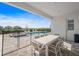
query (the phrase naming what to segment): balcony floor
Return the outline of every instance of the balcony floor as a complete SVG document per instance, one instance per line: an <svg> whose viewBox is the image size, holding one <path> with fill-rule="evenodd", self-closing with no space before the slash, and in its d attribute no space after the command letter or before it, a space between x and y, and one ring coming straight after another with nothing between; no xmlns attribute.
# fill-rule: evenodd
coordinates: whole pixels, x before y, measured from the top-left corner
<svg viewBox="0 0 79 59"><path fill-rule="evenodd" d="M26 46L28 47L25 47L21 49L15 51L11 53L4 55L7 56L32 56L32 50L31 52L32 47L30 46ZM67 50L63 50L62 53L63 55L61 56L79 56L79 49L74 49L76 50L72 50L71 52ZM54 54L50 53L49 52L49 56L56 56ZM75 47L74 46L74 48L75 48Z"/></svg>

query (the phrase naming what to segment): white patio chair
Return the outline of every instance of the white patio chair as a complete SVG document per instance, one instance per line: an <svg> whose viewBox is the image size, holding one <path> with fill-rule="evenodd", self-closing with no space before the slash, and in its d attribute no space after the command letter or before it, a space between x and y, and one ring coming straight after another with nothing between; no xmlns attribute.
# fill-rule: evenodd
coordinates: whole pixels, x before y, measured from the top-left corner
<svg viewBox="0 0 79 59"><path fill-rule="evenodd" d="M63 47L63 42L65 42L61 39L62 40L59 40L56 46L57 55L60 56L62 56L61 49L62 45Z"/></svg>
<svg viewBox="0 0 79 59"><path fill-rule="evenodd" d="M49 51L53 53L57 56L58 55L62 55L61 52L60 48L62 45L63 41L61 40L57 40L59 41L56 41L49 46Z"/></svg>
<svg viewBox="0 0 79 59"><path fill-rule="evenodd" d="M44 46L37 43L33 41L32 40L32 44L33 48L32 47L33 56L39 56L45 51Z"/></svg>
<svg viewBox="0 0 79 59"><path fill-rule="evenodd" d="M67 41L63 41L62 46L59 47L59 48L61 52L62 57L63 55L63 54L67 56L71 54L71 44L66 42ZM63 52L62 53L62 51L63 51Z"/></svg>
<svg viewBox="0 0 79 59"><path fill-rule="evenodd" d="M55 54L56 56L57 54L56 47L57 41L48 46L49 52L51 52Z"/></svg>

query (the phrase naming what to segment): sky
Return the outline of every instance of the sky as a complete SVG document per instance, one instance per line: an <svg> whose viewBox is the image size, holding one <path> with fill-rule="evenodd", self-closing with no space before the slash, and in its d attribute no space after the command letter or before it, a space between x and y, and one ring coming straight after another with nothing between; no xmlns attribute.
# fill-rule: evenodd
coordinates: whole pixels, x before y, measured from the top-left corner
<svg viewBox="0 0 79 59"><path fill-rule="evenodd" d="M0 26L4 26L2 27L9 26L13 26L11 27L15 26L19 26L25 28L25 27L32 28L49 28L51 24L51 22L47 19L44 17L34 14L33 14L30 12L17 8L13 6L8 5L4 3L0 2Z"/></svg>

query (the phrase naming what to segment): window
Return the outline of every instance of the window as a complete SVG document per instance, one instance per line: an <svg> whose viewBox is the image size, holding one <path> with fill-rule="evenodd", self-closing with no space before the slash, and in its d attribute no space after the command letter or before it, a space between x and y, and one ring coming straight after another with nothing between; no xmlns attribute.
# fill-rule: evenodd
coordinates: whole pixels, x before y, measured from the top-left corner
<svg viewBox="0 0 79 59"><path fill-rule="evenodd" d="M74 20L68 20L68 30L74 30Z"/></svg>

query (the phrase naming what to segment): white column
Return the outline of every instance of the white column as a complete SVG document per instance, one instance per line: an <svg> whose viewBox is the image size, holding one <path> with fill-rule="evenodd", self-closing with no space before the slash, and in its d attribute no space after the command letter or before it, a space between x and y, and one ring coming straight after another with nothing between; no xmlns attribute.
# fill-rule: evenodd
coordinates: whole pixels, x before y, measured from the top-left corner
<svg viewBox="0 0 79 59"><path fill-rule="evenodd" d="M51 18L51 26L50 24L51 32L48 34L53 34L53 31L54 27L53 29L54 23L53 25L53 20Z"/></svg>
<svg viewBox="0 0 79 59"><path fill-rule="evenodd" d="M2 35L0 33L0 57L2 54Z"/></svg>

